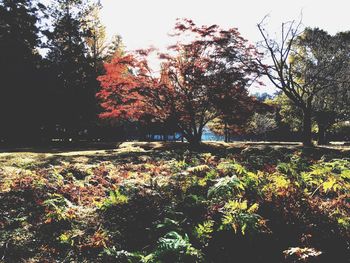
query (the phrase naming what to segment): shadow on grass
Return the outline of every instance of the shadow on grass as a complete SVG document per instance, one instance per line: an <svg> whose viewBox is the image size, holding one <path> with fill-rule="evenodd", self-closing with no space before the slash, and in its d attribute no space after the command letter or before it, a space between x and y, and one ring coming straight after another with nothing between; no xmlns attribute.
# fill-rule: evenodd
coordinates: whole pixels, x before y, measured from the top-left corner
<svg viewBox="0 0 350 263"><path fill-rule="evenodd" d="M18 147L0 146L0 152L7 152L16 153L21 152L44 153L63 153L77 151L82 151L103 150L114 149L118 148L121 142L105 143L97 142L99 143L75 143L56 143L44 145L34 146L22 147Z"/></svg>
<svg viewBox="0 0 350 263"><path fill-rule="evenodd" d="M203 143L194 149L188 143L176 142L116 142L114 143L98 143L76 144L57 145L38 148L23 148L6 150L7 152L0 157L0 166L6 164L29 168L33 167L42 168L52 166L60 165L65 162L72 164L80 163L85 164L94 164L107 161L117 164L124 164L129 163L138 164L146 162L146 160L158 160L183 159L184 154L196 155L203 153L210 153L220 158L224 158L231 154L240 161L254 163L259 161L258 167L268 164L276 164L281 161L287 161L290 156L297 152L302 157L317 160L322 159L329 160L333 158L343 158L350 157L350 149L335 147L320 147L304 148L301 144L295 143L275 142L271 143L261 142L238 142L232 143L210 142ZM28 163L23 162L26 158L30 158Z"/></svg>

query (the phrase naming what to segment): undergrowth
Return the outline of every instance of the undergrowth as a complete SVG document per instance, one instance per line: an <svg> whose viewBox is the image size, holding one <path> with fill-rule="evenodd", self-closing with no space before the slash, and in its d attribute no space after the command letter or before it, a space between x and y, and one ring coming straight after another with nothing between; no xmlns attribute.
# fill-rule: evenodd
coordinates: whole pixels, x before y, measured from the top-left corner
<svg viewBox="0 0 350 263"><path fill-rule="evenodd" d="M112 159L87 163L73 164L63 162L42 167L28 162L22 164L18 161L7 162L0 169L0 259L6 262L197 262L345 262L349 259L350 221L350 160L340 155L333 158L316 158L308 156L299 150L292 151L266 149L268 150L248 149L236 154L201 152L175 149L148 156L143 152L130 160L126 152L117 162Z"/></svg>

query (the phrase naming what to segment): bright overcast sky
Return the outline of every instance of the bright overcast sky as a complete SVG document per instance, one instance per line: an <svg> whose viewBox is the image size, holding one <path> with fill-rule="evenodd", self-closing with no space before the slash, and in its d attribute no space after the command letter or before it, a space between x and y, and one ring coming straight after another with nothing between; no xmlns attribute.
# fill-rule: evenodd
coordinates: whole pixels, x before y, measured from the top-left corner
<svg viewBox="0 0 350 263"><path fill-rule="evenodd" d="M106 25L108 35L118 34L122 36L124 44L128 50L140 48L145 48L151 45L162 49L171 43L167 34L170 33L175 23L176 18L191 18L197 25L207 24L205 25L217 24L225 28L236 27L243 37L254 43L261 40L256 24L267 14L271 15L268 21L269 27L273 32L277 31L281 23L290 20L299 18L302 11L303 16L303 24L306 26L322 28L333 34L339 31L343 31L350 30L350 0L257 0L172 0L125 0L121 1L115 0L101 0L103 7L102 14L102 21Z"/></svg>

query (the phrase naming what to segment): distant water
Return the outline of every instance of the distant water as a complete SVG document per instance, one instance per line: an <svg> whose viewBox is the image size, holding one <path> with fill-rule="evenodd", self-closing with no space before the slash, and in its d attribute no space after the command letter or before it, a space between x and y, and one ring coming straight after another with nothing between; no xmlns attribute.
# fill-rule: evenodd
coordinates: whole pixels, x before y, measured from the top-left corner
<svg viewBox="0 0 350 263"><path fill-rule="evenodd" d="M217 135L211 131L208 127L203 128L202 141L224 141L224 136ZM181 133L176 133L174 137L174 135L168 135L166 136L166 140L173 141L177 140L181 140ZM158 141L161 141L165 139L163 135L153 134L151 138L150 139Z"/></svg>
<svg viewBox="0 0 350 263"><path fill-rule="evenodd" d="M224 136L221 136L214 133L207 127L205 127L203 131L202 137L202 141L224 141Z"/></svg>

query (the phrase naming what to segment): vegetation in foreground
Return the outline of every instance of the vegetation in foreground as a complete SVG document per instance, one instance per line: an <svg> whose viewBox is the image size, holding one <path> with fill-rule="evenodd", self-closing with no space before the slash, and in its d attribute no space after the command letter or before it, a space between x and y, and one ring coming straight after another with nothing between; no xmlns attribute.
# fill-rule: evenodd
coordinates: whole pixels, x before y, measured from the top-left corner
<svg viewBox="0 0 350 263"><path fill-rule="evenodd" d="M0 153L0 258L5 262L321 262L348 262L349 257L350 223L349 191L350 187L350 166L349 151L315 149L281 146L245 146L235 147L207 145L196 151L189 151L181 144L124 143L117 150L63 153Z"/></svg>

